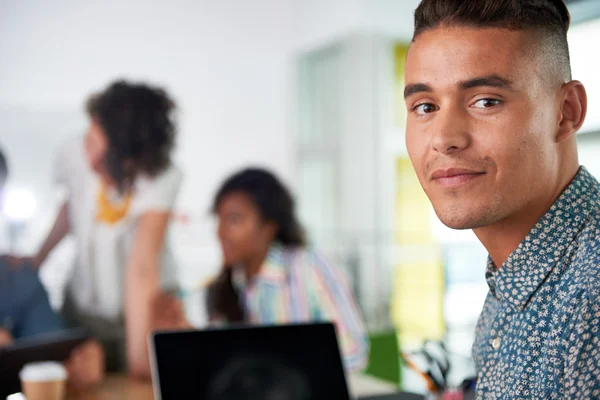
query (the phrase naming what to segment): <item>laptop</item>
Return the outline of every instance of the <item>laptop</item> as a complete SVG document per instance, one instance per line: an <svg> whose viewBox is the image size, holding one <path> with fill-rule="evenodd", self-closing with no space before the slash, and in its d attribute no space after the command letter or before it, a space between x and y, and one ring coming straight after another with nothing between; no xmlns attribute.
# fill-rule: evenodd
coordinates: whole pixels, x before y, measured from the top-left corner
<svg viewBox="0 0 600 400"><path fill-rule="evenodd" d="M344 370L334 327L331 323L233 327L194 331L160 332L153 333L149 342L152 365L152 375L156 400L169 400L187 398L211 400L321 400L350 400Z"/></svg>

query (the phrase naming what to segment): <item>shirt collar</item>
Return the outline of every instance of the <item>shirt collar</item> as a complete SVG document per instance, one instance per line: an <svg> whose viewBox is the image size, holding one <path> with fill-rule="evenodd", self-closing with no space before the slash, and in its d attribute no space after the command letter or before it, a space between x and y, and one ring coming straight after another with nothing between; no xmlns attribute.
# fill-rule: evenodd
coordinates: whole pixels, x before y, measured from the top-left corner
<svg viewBox="0 0 600 400"><path fill-rule="evenodd" d="M275 243L271 247L259 272L256 277L256 282L257 281L278 285L285 283L287 279L286 256L285 247L279 243Z"/></svg>
<svg viewBox="0 0 600 400"><path fill-rule="evenodd" d="M536 224L527 236L505 262L501 269L497 269L493 261L489 257L486 273L486 278L492 294L499 300L503 300L507 302L519 311L524 309L533 295L546 279L556 264L564 255L569 243L574 240L578 233L582 230L590 216L600 210L600 183L582 166L574 179L548 211Z"/></svg>
<svg viewBox="0 0 600 400"><path fill-rule="evenodd" d="M256 276L254 278L254 286L259 285L262 283L279 286L284 284L287 279L286 256L285 247L278 243L274 243L270 248L264 262ZM238 290L245 290L248 285L243 267L235 267L233 271L233 277L232 277L234 285Z"/></svg>

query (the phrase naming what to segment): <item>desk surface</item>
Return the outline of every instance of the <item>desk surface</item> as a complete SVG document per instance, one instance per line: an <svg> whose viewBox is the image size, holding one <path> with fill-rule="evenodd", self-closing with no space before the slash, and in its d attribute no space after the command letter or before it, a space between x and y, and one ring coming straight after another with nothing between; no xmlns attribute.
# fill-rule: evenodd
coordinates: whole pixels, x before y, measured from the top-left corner
<svg viewBox="0 0 600 400"><path fill-rule="evenodd" d="M78 400L110 400L108 399L123 400L128 399L132 400L153 399L153 393L152 384L145 382L140 382L129 378L125 376L115 375L108 376L100 386L88 391L69 393L69 399Z"/></svg>
<svg viewBox="0 0 600 400"><path fill-rule="evenodd" d="M125 376L117 375L110 375L100 386L90 391L70 393L68 399L79 400L133 400L152 399L153 395L152 384L145 382L141 382L133 380ZM393 393L395 388L392 385L364 375L351 375L349 378L349 387L354 396L363 396Z"/></svg>

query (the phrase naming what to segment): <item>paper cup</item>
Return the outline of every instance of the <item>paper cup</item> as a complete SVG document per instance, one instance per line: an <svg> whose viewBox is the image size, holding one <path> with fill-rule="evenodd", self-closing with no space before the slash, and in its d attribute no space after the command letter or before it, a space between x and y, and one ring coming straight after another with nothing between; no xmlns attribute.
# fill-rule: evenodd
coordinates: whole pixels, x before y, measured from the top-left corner
<svg viewBox="0 0 600 400"><path fill-rule="evenodd" d="M40 362L38 363L31 363L24 366L19 375L21 382L22 392L28 400L65 400L67 374L66 370L59 362Z"/></svg>

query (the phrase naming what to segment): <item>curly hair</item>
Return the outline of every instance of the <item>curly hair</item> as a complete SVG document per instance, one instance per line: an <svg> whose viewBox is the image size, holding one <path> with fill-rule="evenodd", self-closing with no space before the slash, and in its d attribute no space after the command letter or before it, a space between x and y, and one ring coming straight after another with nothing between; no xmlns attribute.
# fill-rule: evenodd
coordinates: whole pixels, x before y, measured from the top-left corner
<svg viewBox="0 0 600 400"><path fill-rule="evenodd" d="M114 179L121 191L127 189L138 174L145 174L149 176L155 176L164 170L171 162L171 152L174 146L176 131L176 125L173 116L176 106L165 90L140 83L135 84L124 81L116 81L108 86L105 90L90 97L86 105L87 112L102 128L108 140L108 150L105 156L104 164L110 177Z"/></svg>

